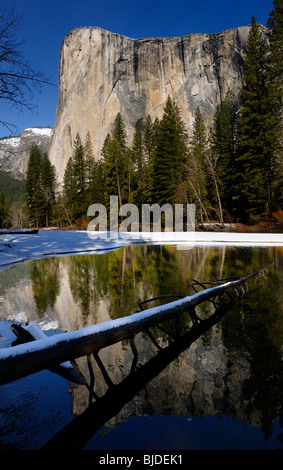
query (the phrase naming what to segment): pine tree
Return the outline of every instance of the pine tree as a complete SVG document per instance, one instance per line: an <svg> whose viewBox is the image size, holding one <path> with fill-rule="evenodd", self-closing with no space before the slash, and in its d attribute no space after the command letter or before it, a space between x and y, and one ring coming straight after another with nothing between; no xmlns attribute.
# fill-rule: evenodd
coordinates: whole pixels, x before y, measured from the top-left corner
<svg viewBox="0 0 283 470"><path fill-rule="evenodd" d="M187 137L184 124L180 116L179 108L173 104L171 98L168 96L164 109L162 120L160 121L156 145L154 167L154 198L155 202L161 205L165 203L174 204L183 202L182 197L182 187L185 164L187 153Z"/></svg>
<svg viewBox="0 0 283 470"><path fill-rule="evenodd" d="M109 205L109 196L117 194L117 189L116 185L115 172L112 168L112 162L110 162L109 152L110 146L112 139L110 134L107 134L101 152L101 162L103 166L104 170L104 179L103 198L103 202L106 207L110 206ZM115 188L113 194L113 184ZM99 202L102 203L102 201ZM113 182L114 179L114 184Z"/></svg>
<svg viewBox="0 0 283 470"><path fill-rule="evenodd" d="M136 179L135 167L134 162L133 152L131 148L127 148L125 152L125 164L126 170L125 174L128 184L126 194L124 194L124 202L127 203L137 203L136 200L135 188L137 184ZM126 188L126 184L124 184L125 189Z"/></svg>
<svg viewBox="0 0 283 470"><path fill-rule="evenodd" d="M85 169L85 173L86 193L87 193L86 198L89 204L90 200L90 185L91 177L93 170L95 162L93 152L93 148L91 140L90 134L91 133L87 132L84 148Z"/></svg>
<svg viewBox="0 0 283 470"><path fill-rule="evenodd" d="M243 86L241 96L241 107L239 125L239 156L238 161L241 178L241 184L238 194L238 214L241 221L246 222L257 222L269 214L272 204L272 192L274 144L272 137L270 106L268 99L267 74L267 66L266 62L267 52L266 44L259 26L253 16L245 53L245 69L243 77Z"/></svg>
<svg viewBox="0 0 283 470"><path fill-rule="evenodd" d="M237 131L238 133L237 114L238 107L234 94L229 90L220 106L216 109L213 126L211 133L211 153L212 165L215 170L215 176L219 190L221 201L227 212L233 216L235 188L237 187L237 169L236 165L237 151Z"/></svg>
<svg viewBox="0 0 283 470"><path fill-rule="evenodd" d="M46 153L42 156L40 149L36 144L33 144L31 148L27 167L25 187L25 204L28 217L30 224L37 227L49 225L52 214L52 210L56 202L56 172L55 168L51 163Z"/></svg>
<svg viewBox="0 0 283 470"><path fill-rule="evenodd" d="M108 134L105 139L103 147L101 151L101 160L95 161L93 157L92 146L91 147L91 152L88 152L85 145L86 161L90 160L89 171L90 171L89 178L88 186L89 198L89 205L97 203L100 204L105 204L105 173L106 163L108 156L108 152L111 139L110 135ZM90 158L87 158L89 154Z"/></svg>
<svg viewBox="0 0 283 470"><path fill-rule="evenodd" d="M0 228L2 228L4 227L7 220L8 214L9 216L10 207L11 203L8 197L7 198L1 190L0 195Z"/></svg>
<svg viewBox="0 0 283 470"><path fill-rule="evenodd" d="M125 125L122 117L120 113L118 113L114 121L113 125L112 134L112 139L117 143L115 144L112 143L112 153L115 147L115 161L118 191L119 201L120 207L123 203L128 201L128 190L129 186L128 181L128 174L129 154L127 151L127 133Z"/></svg>
<svg viewBox="0 0 283 470"><path fill-rule="evenodd" d="M204 215L207 221L209 220L207 211L208 207L207 177L205 165L206 155L208 151L208 142L206 133L206 129L203 117L198 106L193 125L193 133L190 142L190 147L187 168L187 177L188 191L190 196L190 200L195 203L198 209L199 219L202 224L203 222Z"/></svg>
<svg viewBox="0 0 283 470"><path fill-rule="evenodd" d="M73 175L75 190L75 198L73 202L72 211L72 217L79 220L85 218L87 213L86 185L86 165L84 153L84 148L82 143L81 138L79 133L77 133L74 143L73 158Z"/></svg>
<svg viewBox="0 0 283 470"><path fill-rule="evenodd" d="M62 208L61 213L61 218L63 219L65 214L69 224L72 222L73 206L76 196L76 188L74 174L74 168L73 159L74 158L70 157L67 163L64 174L63 185L63 198L60 200Z"/></svg>
<svg viewBox="0 0 283 470"><path fill-rule="evenodd" d="M116 140L116 141L120 147L120 148L123 153L126 149L127 134L125 125L122 117L120 113L118 113L115 119L113 124L112 135L112 139Z"/></svg>
<svg viewBox="0 0 283 470"><path fill-rule="evenodd" d="M86 206L89 207L93 202L93 195L92 193L94 189L93 183L93 179L95 174L95 161L93 153L93 148L91 140L90 134L91 133L87 132L84 147L85 170L85 196Z"/></svg>
<svg viewBox="0 0 283 470"><path fill-rule="evenodd" d="M157 130L159 123L158 117L153 123L151 116L149 115L148 115L145 122L144 129L144 148L145 158L148 163L153 157L155 152L156 146Z"/></svg>
<svg viewBox="0 0 283 470"><path fill-rule="evenodd" d="M277 112L276 117L280 117L282 123L282 109L283 87L283 37L282 33L283 29L283 0L273 0L273 8L269 15L268 21L267 21L269 44L269 55L268 59L269 71L269 77L272 87L273 97L274 112Z"/></svg>
<svg viewBox="0 0 283 470"><path fill-rule="evenodd" d="M108 157L108 153L110 144L112 139L111 138L110 134L107 134L106 138L105 138L101 152L102 161L105 163Z"/></svg>
<svg viewBox="0 0 283 470"><path fill-rule="evenodd" d="M273 8L270 13L267 23L268 31L269 45L267 61L268 67L268 89L271 111L272 128L275 160L274 169L274 184L273 188L274 194L274 204L272 208L275 210L282 206L283 200L283 157L282 153L283 141L283 68L283 0L273 0Z"/></svg>
<svg viewBox="0 0 283 470"><path fill-rule="evenodd" d="M25 188L25 201L28 218L29 221L32 226L40 227L44 220L44 197L41 185L41 176L42 156L39 147L35 144L33 144L30 150L28 163L27 166Z"/></svg>
<svg viewBox="0 0 283 470"><path fill-rule="evenodd" d="M105 164L102 159L93 163L92 171L90 177L89 187L90 197L90 205L96 203L101 204L105 204Z"/></svg>
<svg viewBox="0 0 283 470"><path fill-rule="evenodd" d="M143 132L142 121L138 120L135 125L135 130L133 138L132 152L130 157L134 164L135 168L136 183L136 187L134 199L135 205L139 206L144 203L144 172L145 170L144 151ZM129 168L130 172L132 166L130 163Z"/></svg>
<svg viewBox="0 0 283 470"><path fill-rule="evenodd" d="M49 159L47 154L45 153L42 159L42 163L40 181L41 188L43 195L44 202L44 206L45 226L48 227L52 216L52 211L56 201L55 197L56 193L56 172L55 167L51 163Z"/></svg>
<svg viewBox="0 0 283 470"><path fill-rule="evenodd" d="M122 204L121 181L120 171L121 169L120 165L122 157L122 151L120 146L116 140L112 139L110 142L108 149L107 156L105 163L105 204L108 211L110 202L109 203L110 196L114 196L118 195L120 207Z"/></svg>
<svg viewBox="0 0 283 470"><path fill-rule="evenodd" d="M127 151L126 140L127 135L124 122L120 113L118 113L113 123L112 134L106 136L102 150L102 157L104 164L104 184L105 188L104 193L104 199L106 207L109 208L109 200L110 196L118 195L120 207L126 199L128 199L128 160L129 156Z"/></svg>
<svg viewBox="0 0 283 470"><path fill-rule="evenodd" d="M148 115L145 122L144 131L144 150L145 160L144 183L144 199L145 203L152 204L154 195L154 167L155 155L157 140L157 136L159 124L158 118L157 117L153 123L151 116Z"/></svg>

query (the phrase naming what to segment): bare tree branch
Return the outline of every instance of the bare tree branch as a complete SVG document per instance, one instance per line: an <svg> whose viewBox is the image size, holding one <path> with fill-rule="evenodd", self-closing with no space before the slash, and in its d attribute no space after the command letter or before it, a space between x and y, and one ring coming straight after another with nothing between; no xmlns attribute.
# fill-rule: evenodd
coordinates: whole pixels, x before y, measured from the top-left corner
<svg viewBox="0 0 283 470"><path fill-rule="evenodd" d="M21 20L21 16L17 14L13 8L6 8L0 4L0 99L10 102L11 107L16 107L19 111L26 110L33 112L36 110L37 106L31 103L34 90L40 91L45 84L54 85L50 83L43 73L34 70L30 64L25 59L21 51L23 41L18 40L18 30ZM14 127L11 123L1 119L0 124L6 127L10 130Z"/></svg>

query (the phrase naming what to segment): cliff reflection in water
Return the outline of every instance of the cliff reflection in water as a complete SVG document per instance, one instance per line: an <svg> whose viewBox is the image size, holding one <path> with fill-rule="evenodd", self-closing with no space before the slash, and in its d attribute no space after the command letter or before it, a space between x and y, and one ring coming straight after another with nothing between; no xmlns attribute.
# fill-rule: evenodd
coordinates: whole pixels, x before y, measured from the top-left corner
<svg viewBox="0 0 283 470"><path fill-rule="evenodd" d="M155 377L128 403L106 423L108 429L135 416L156 414L199 417L225 415L261 429L267 438L272 432L273 422L282 418L282 394L283 294L281 289L283 278L283 250L278 247L263 248L195 247L190 250L178 250L173 246L130 246L103 255L66 257L33 261L26 264L17 280L6 271L1 273L2 295L3 301L0 305L0 319L5 320L10 316L21 312L27 320L45 324L56 322L58 329L70 331L93 324L127 315L139 310L139 302L162 295L173 294L186 295L192 293L192 279L206 281L235 276L244 276L274 262L274 267L270 272L270 284L244 300ZM124 341L99 352L112 384L118 384L128 376L132 362L131 346ZM80 415L89 406L89 395L88 390L71 384L69 390L72 395L72 410L74 415ZM145 334L139 334L136 343L139 354L139 365L144 364L154 356L156 348ZM95 381L95 392L102 397L107 390L107 385L98 366L94 363ZM170 340L166 333L154 329L155 336L162 345L167 345ZM87 361L83 357L77 362L85 376L89 377ZM187 316L181 316L180 331L186 331L188 320ZM205 316L207 305L199 313ZM168 323L167 329L174 327Z"/></svg>

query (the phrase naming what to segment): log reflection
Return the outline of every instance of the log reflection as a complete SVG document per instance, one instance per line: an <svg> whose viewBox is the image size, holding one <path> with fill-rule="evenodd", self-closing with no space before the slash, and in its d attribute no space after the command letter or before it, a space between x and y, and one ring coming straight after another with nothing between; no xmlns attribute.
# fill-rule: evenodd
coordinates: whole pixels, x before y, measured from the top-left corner
<svg viewBox="0 0 283 470"><path fill-rule="evenodd" d="M103 372L104 378L109 385L107 392L92 404L79 416L73 419L65 428L60 431L48 442L43 447L43 449L70 449L75 450L83 449L87 443L102 426L113 417L140 391L155 377L160 373L183 352L189 348L197 339L213 326L217 324L226 314L233 307L240 301L240 297L238 300L232 299L221 303L212 315L207 319L194 323L191 330L176 339L169 345L163 349L159 349L155 357L151 359L144 365L136 369L138 359L135 353L133 357L133 361L130 374L119 384L108 383L108 375L97 353L95 358Z"/></svg>

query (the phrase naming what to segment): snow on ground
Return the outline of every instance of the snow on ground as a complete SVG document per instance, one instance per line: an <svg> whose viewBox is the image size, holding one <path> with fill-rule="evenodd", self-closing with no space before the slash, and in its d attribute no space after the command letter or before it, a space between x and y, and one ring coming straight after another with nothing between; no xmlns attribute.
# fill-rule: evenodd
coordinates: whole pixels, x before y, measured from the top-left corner
<svg viewBox="0 0 283 470"><path fill-rule="evenodd" d="M73 231L55 231L41 230L36 234L28 233L6 233L0 230L0 271L21 262L51 256L60 256L78 253L99 253L119 248L119 244L105 241L101 242L98 240L91 240L88 236L87 232Z"/></svg>
<svg viewBox="0 0 283 470"><path fill-rule="evenodd" d="M18 263L34 259L53 256L61 256L81 253L95 253L100 254L110 250L118 249L126 244L146 243L163 244L172 244L177 245L178 249L186 249L197 245L214 246L283 246L283 234L279 233L243 233L221 232L165 232L160 233L154 232L120 234L120 238L112 239L114 238L103 239L101 232L73 231L41 230L36 234L28 233L5 233L5 231L0 231L0 271Z"/></svg>

